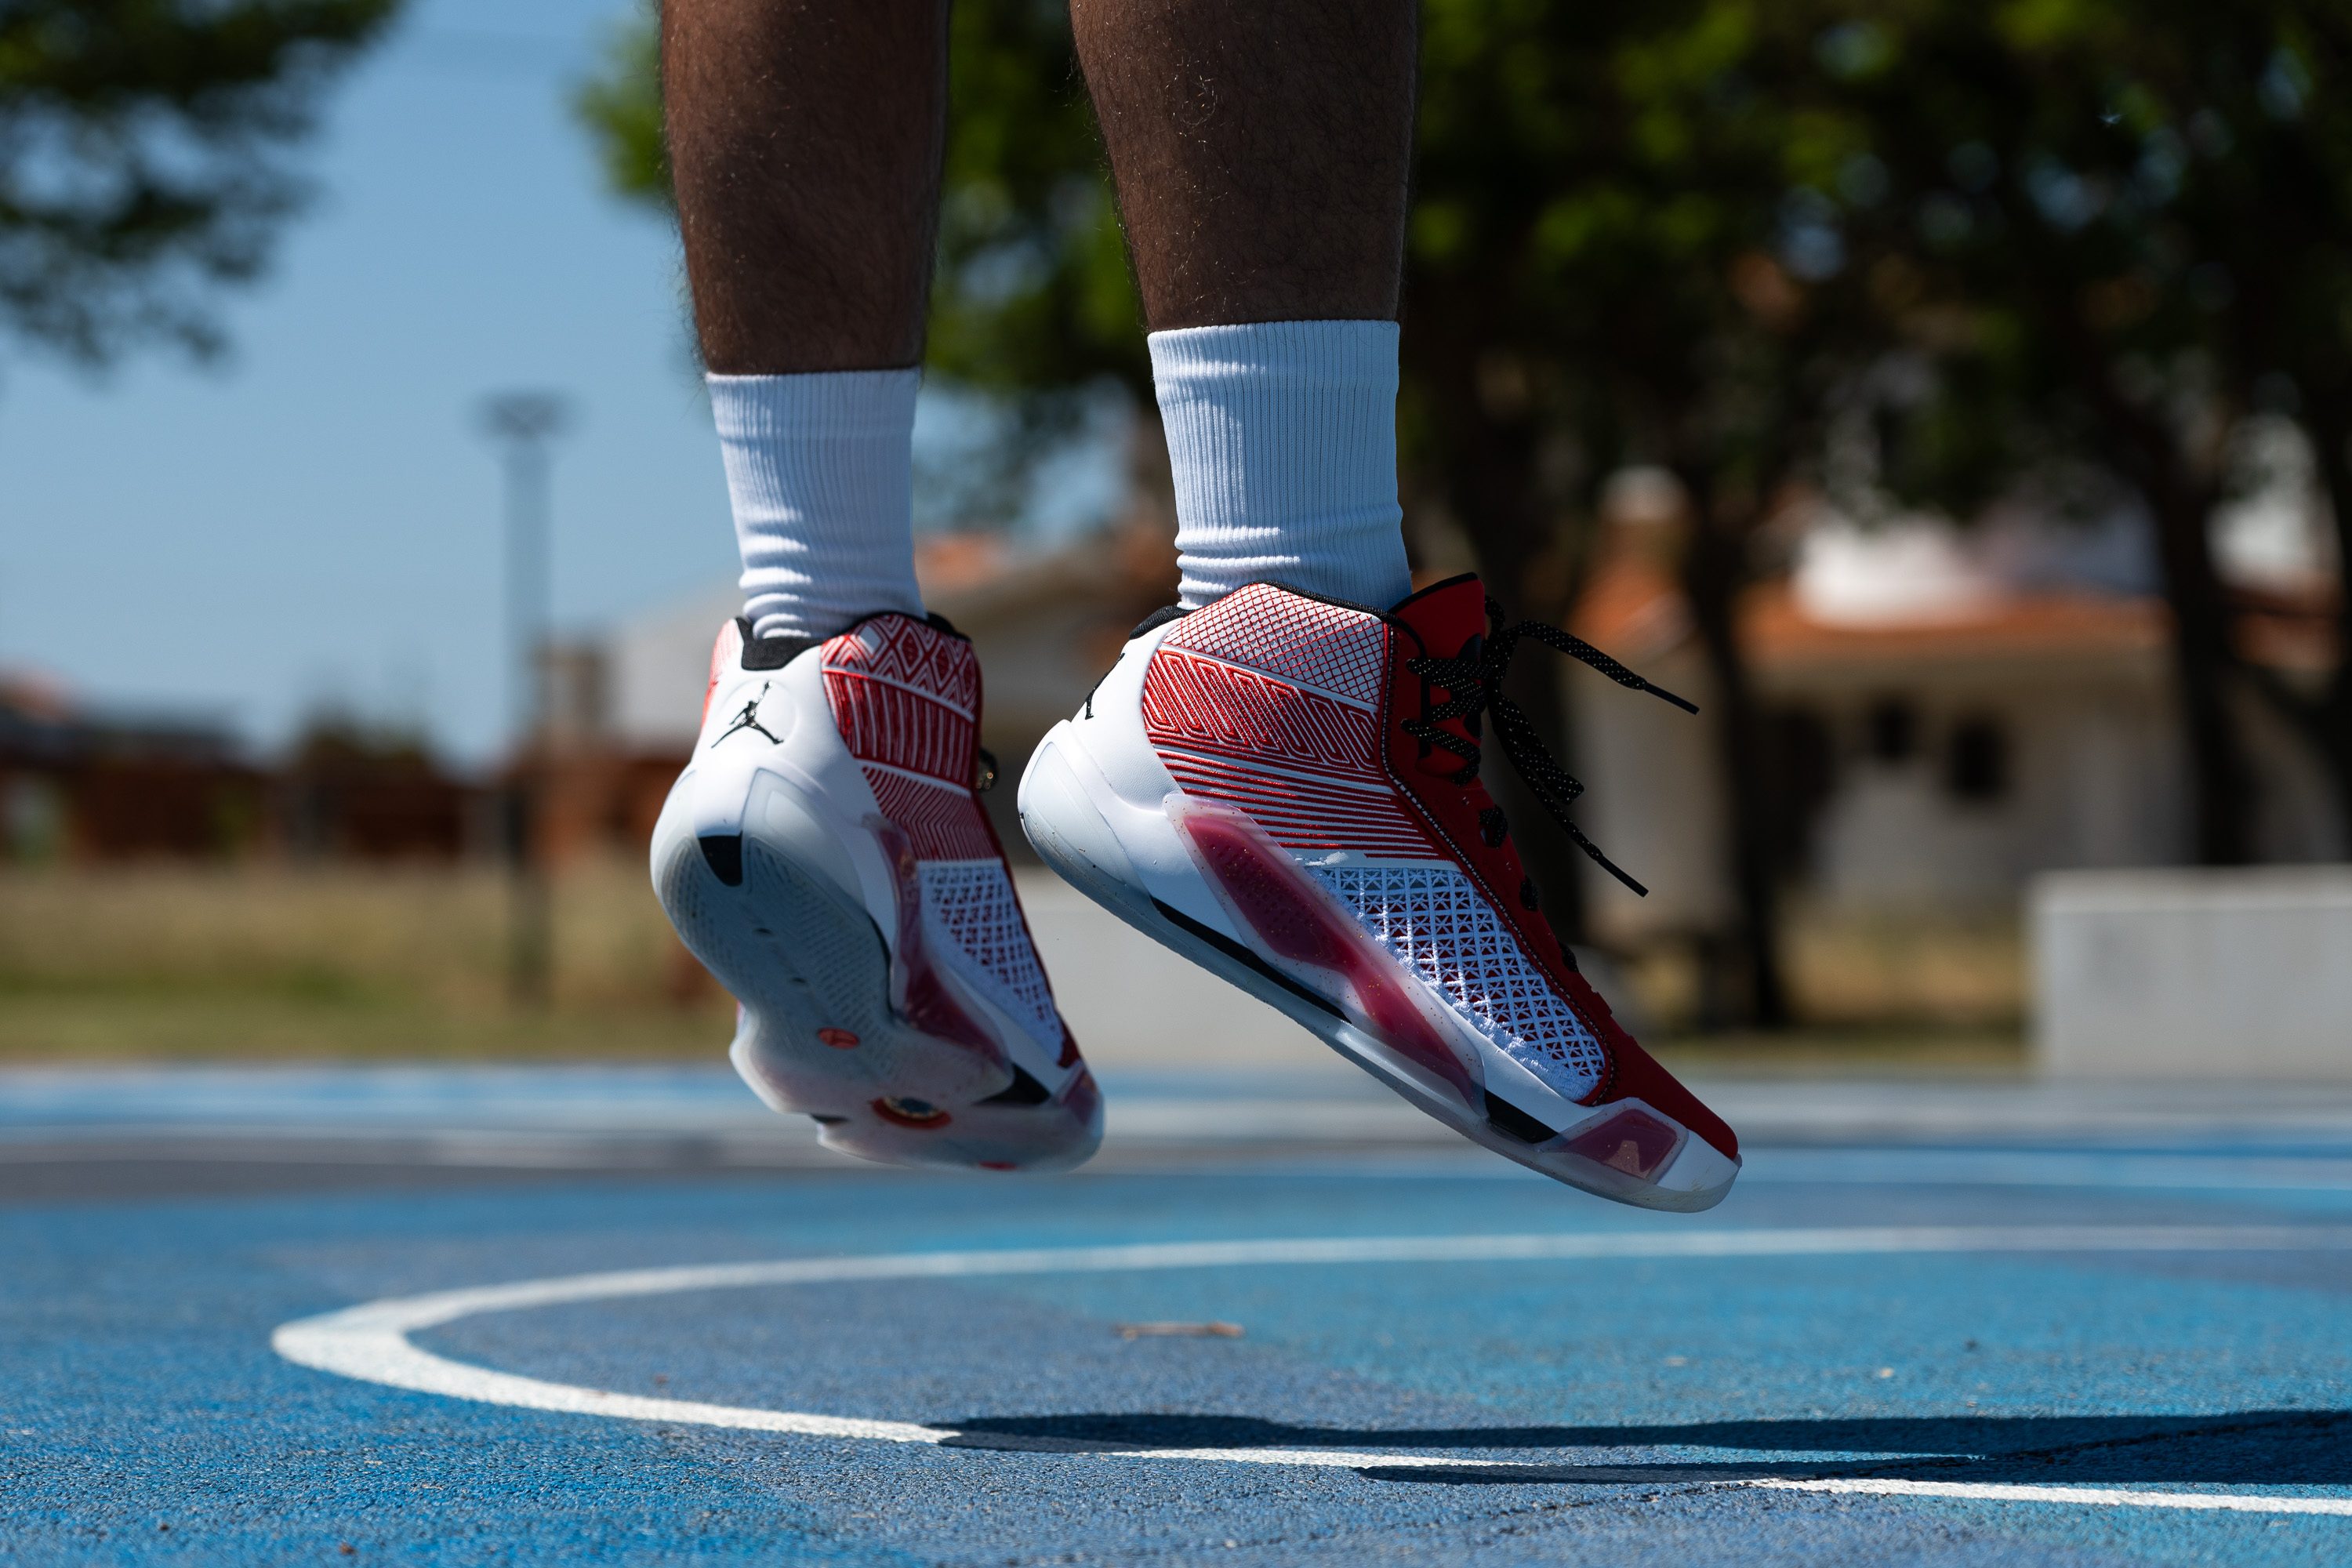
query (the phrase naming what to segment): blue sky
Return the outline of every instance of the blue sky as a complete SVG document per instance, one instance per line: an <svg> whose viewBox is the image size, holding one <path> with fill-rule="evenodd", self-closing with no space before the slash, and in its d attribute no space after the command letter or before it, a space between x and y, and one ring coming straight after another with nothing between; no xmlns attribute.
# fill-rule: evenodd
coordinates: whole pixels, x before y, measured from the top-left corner
<svg viewBox="0 0 2352 1568"><path fill-rule="evenodd" d="M227 300L232 354L215 368L151 354L99 380L11 353L0 369L0 669L44 671L93 703L204 710L268 745L324 702L425 724L445 746L478 757L498 742L502 710L498 465L472 423L482 395L505 387L550 387L572 399L577 423L556 459L554 604L560 626L581 630L726 579L735 568L720 467L686 346L680 263L665 226L606 195L564 99L635 0L415 0L395 36L342 82L303 162L319 195L286 236L265 282Z"/></svg>

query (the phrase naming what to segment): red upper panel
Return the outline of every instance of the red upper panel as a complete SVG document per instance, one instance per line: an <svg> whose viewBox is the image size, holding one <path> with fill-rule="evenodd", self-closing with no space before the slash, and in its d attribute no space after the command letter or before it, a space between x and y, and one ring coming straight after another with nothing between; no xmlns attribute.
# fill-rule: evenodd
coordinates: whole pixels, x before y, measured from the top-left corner
<svg viewBox="0 0 2352 1568"><path fill-rule="evenodd" d="M848 750L858 759L885 816L906 832L919 859L994 858L999 852L973 792L981 679L971 643L906 616L887 615L871 618L824 645L819 658L831 715Z"/></svg>

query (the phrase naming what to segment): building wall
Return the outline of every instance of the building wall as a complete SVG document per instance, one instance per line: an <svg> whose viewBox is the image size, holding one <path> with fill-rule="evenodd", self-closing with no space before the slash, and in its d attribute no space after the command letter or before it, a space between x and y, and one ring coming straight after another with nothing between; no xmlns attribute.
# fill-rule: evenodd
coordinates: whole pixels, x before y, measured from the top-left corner
<svg viewBox="0 0 2352 1568"><path fill-rule="evenodd" d="M2041 870L2178 865L2192 848L2185 766L2159 654L2107 652L2069 659L1862 661L1770 668L1759 673L1759 697L1769 723L1796 721L1827 739L1827 786L1814 809L1790 821L1783 858L1789 885L1832 907L1861 910L2012 905L2028 880ZM1653 890L1643 900L1593 868L1585 882L1597 935L1617 944L1720 930L1730 919L1724 780L1715 758L1711 686L1687 644L1643 661L1644 672L1701 704L1697 720L1602 683L1564 676L1577 741L1570 769L1590 786L1577 820L1609 854ZM2324 836L2316 779L2294 781L2265 759L2282 818L2275 848L2308 848ZM1985 725L2000 737L1998 789L1956 788L1954 745L1963 724ZM1909 744L1888 755L1879 714L1891 705L1908 712ZM1747 786L1790 795L1788 779L1750 780Z"/></svg>
<svg viewBox="0 0 2352 1568"><path fill-rule="evenodd" d="M1591 930L1606 942L1623 945L1722 929L1731 920L1731 899L1721 872L1727 858L1727 814L1714 749L1712 689L1695 648L1687 644L1663 657L1643 660L1643 674L1700 705L1696 718L1654 698L1626 690L1579 666L1561 665L1560 678L1573 732L1567 768L1588 787L1574 814L1578 826L1618 864L1651 889L1647 898L1636 895L1596 867L1586 868L1584 889Z"/></svg>
<svg viewBox="0 0 2352 1568"><path fill-rule="evenodd" d="M1828 710L1832 731L1840 739L1839 784L1822 813L1810 864L1813 886L1830 903L1853 908L2011 904L2029 877L2042 869L2161 864L2178 860L2189 847L2176 736L2168 713L2132 681L2053 678L1993 684L1961 679L1891 689L1866 705L1846 703ZM1974 795L1956 785L1954 747L1962 724L1983 726L2001 738L1999 787ZM1874 754L1874 708L1899 701L1915 716L1916 741L1906 756Z"/></svg>

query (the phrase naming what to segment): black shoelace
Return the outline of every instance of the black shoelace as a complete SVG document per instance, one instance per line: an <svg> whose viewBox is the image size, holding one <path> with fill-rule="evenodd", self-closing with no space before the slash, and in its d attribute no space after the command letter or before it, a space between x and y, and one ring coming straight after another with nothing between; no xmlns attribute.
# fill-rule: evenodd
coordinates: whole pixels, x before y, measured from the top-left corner
<svg viewBox="0 0 2352 1568"><path fill-rule="evenodd" d="M1506 756L1538 802L1580 849L1600 867L1640 896L1648 889L1609 859L1570 820L1568 810L1586 787L1561 767L1542 743L1523 709L1501 692L1501 684L1522 637L1530 638L1580 661L1622 686L1654 695L1696 715L1696 705L1652 683L1585 641L1555 626L1529 620L1505 627L1501 605L1490 596L1485 601L1491 630L1467 653L1453 658L1424 656L1407 661L1407 669L1453 695L1418 718L1402 721L1402 728L1417 740L1460 756L1465 764L1452 778L1465 786L1477 779L1483 753L1481 745L1442 728L1444 721L1459 719L1475 738L1483 715L1491 715L1495 735ZM1480 833L1490 848L1499 845L1509 828L1501 808L1490 807L1479 813ZM1521 896L1533 907L1531 885Z"/></svg>

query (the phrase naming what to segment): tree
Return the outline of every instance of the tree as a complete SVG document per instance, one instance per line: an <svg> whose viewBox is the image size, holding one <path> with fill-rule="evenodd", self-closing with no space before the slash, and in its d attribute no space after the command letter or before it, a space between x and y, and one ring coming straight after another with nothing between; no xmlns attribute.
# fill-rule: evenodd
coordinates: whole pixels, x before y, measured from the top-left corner
<svg viewBox="0 0 2352 1568"><path fill-rule="evenodd" d="M216 287L254 278L266 260L271 237L302 195L281 155L312 126L319 98L337 70L383 31L402 0L0 0L0 323L26 343L99 364L143 342L165 340L203 353L221 342L210 306Z"/></svg>
<svg viewBox="0 0 2352 1568"><path fill-rule="evenodd" d="M2128 483L2153 518L2166 595L2175 618L2175 683L2190 742L2200 858L2221 864L2248 858L2254 781L2238 728L2239 695L2254 691L2285 715L2333 774L2347 833L2352 824L2352 601L2337 599L2335 669L2314 689L2301 689L2242 657L2243 601L2225 589L2210 546L2210 521L2230 481L2231 438L2249 413L2298 413L2312 437L2341 546L2352 545L2352 5L2338 0L2264 0L2218 7L2183 0L2037 0L1998 5L1920 0L1846 11L1816 36L1820 68L1796 85L1807 110L1843 125L1855 147L1844 183L1823 191L1821 206L1886 311L1889 343L1931 369L1931 394L1897 416L1892 482L1951 505L2052 462L2087 457Z"/></svg>

